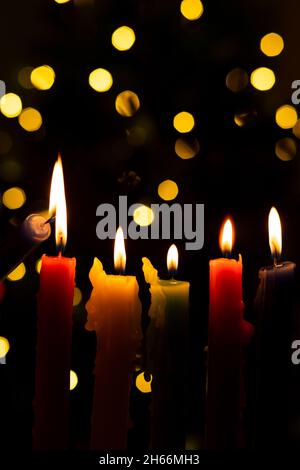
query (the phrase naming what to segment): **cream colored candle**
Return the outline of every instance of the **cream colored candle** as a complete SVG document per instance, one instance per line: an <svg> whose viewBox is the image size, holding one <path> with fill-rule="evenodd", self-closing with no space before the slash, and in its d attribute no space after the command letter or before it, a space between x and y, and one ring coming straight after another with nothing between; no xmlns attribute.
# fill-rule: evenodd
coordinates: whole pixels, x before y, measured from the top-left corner
<svg viewBox="0 0 300 470"><path fill-rule="evenodd" d="M151 421L151 447L157 449L164 449L169 448L176 449L185 448L185 394L187 366L186 350L189 302L189 282L178 281L173 278L169 280L160 280L157 272L148 259L143 257L143 269L146 282L150 283L151 303L149 314L151 320L147 334L148 361L149 371L153 375L152 388ZM173 244L168 253L168 268L172 277L175 273L178 262L178 250Z"/></svg>
<svg viewBox="0 0 300 470"><path fill-rule="evenodd" d="M95 378L91 435L91 449L125 449L127 442L129 407L129 400L132 372L132 366L141 335L140 327L141 313L141 306L138 294L138 284L135 276L115 275L107 275L100 261L96 257L90 272L90 278L93 288L90 298L86 305L88 316L86 327L89 330L95 330L97 337L97 350L95 362ZM124 272L126 259L123 235L118 228L115 244L115 267L120 272Z"/></svg>

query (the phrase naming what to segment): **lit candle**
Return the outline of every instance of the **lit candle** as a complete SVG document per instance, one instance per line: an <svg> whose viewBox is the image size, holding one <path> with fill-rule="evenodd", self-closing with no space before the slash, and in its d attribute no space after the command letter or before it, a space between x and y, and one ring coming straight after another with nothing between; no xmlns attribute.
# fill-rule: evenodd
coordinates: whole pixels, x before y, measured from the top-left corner
<svg viewBox="0 0 300 470"><path fill-rule="evenodd" d="M210 261L210 297L209 320L208 365L207 399L206 410L206 446L211 449L218 449L235 448L240 446L242 437L241 428L241 390L242 346L251 335L252 327L242 318L244 309L242 287L242 260L240 255L238 262L233 259L223 258ZM222 251L230 256L233 243L233 227L229 218L225 223L221 232L220 242Z"/></svg>
<svg viewBox="0 0 300 470"><path fill-rule="evenodd" d="M37 352L35 382L34 412L35 416L33 432L33 444L35 449L64 449L68 447L69 441L69 402L72 322L75 269L76 258L67 258L62 256L61 251L66 244L67 232L67 219L63 175L60 157L55 165L52 179L50 201L50 213L56 215L55 223L56 241L60 253L55 257L43 256L40 274L40 288L38 296L37 341Z"/></svg>
<svg viewBox="0 0 300 470"><path fill-rule="evenodd" d="M259 272L260 282L255 299L257 328L257 394L255 403L256 413L256 441L257 447L276 446L284 447L287 442L289 429L289 402L293 399L289 389L291 376L290 375L292 365L291 360L292 328L295 297L295 264L291 262L281 262L282 240L282 232L280 218L276 209L272 208L269 215L269 244L274 262L272 266L261 268ZM295 417L296 407L291 411Z"/></svg>
<svg viewBox="0 0 300 470"><path fill-rule="evenodd" d="M138 294L139 289L136 277L121 275L125 270L126 256L122 229L119 228L116 235L114 256L115 268L120 275L107 275L103 269L101 262L96 258L90 272L90 278L93 288L90 298L86 306L88 317L86 326L87 330L95 330L97 337L97 350L95 362L95 378L92 416L91 449L125 449L127 444L127 436L129 420L129 399L133 365L138 345L141 338L140 324L141 320L141 306Z"/></svg>
<svg viewBox="0 0 300 470"><path fill-rule="evenodd" d="M155 269L147 258L143 258L143 269L146 282L150 284L151 304L149 315L151 320L147 333L148 363L148 371L153 375L152 386L151 419L151 448L156 449L185 449L185 416L187 372L187 356L186 351L189 305L189 282L174 280L178 264L178 250L173 244L168 251L167 262L169 272L171 276L171 280L160 280Z"/></svg>

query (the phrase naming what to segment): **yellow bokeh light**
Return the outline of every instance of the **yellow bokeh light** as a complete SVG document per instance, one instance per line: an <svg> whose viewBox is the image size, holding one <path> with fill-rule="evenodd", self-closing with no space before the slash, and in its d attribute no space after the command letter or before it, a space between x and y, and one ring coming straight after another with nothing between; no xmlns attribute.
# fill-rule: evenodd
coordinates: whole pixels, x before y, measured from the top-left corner
<svg viewBox="0 0 300 470"><path fill-rule="evenodd" d="M76 387L78 383L78 377L76 373L72 369L70 372L70 391L74 390Z"/></svg>
<svg viewBox="0 0 300 470"><path fill-rule="evenodd" d="M235 68L228 73L226 77L226 85L228 89L229 89L233 92L239 92L246 88L249 82L249 80L248 73L243 69L239 68Z"/></svg>
<svg viewBox="0 0 300 470"><path fill-rule="evenodd" d="M29 66L26 66L19 71L18 76L18 80L21 86L26 89L32 89L33 87L31 80L31 74L33 70L33 67Z"/></svg>
<svg viewBox="0 0 300 470"><path fill-rule="evenodd" d="M295 140L291 138L286 137L281 139L276 143L275 150L276 155L280 160L285 161L292 161L295 156L297 152L297 146Z"/></svg>
<svg viewBox="0 0 300 470"><path fill-rule="evenodd" d="M276 80L274 72L270 69L265 67L261 67L254 70L251 75L250 80L253 87L261 91L266 91L271 89L274 85Z"/></svg>
<svg viewBox="0 0 300 470"><path fill-rule="evenodd" d="M19 119L19 123L23 129L29 132L33 132L38 130L41 127L42 123L42 117L39 111L33 108L28 107L24 109L19 116L18 121Z"/></svg>
<svg viewBox="0 0 300 470"><path fill-rule="evenodd" d="M183 0L181 3L180 8L181 14L187 19L191 21L199 19L202 15L204 11L203 3L199 0Z"/></svg>
<svg viewBox="0 0 300 470"><path fill-rule="evenodd" d="M288 129L292 128L296 125L298 118L297 111L293 106L289 105L284 105L277 109L275 118L278 126L284 129Z"/></svg>
<svg viewBox="0 0 300 470"><path fill-rule="evenodd" d="M112 37L112 43L115 48L120 51L125 51L130 49L133 45L135 41L135 34L132 28L131 28L127 26L121 26L113 32Z"/></svg>
<svg viewBox="0 0 300 470"><path fill-rule="evenodd" d="M300 119L298 119L294 127L293 128L293 133L295 136L296 137L299 139L300 139Z"/></svg>
<svg viewBox="0 0 300 470"><path fill-rule="evenodd" d="M183 133L187 133L191 131L194 128L195 122L193 115L191 113L183 111L174 116L173 123L174 127L178 132Z"/></svg>
<svg viewBox="0 0 300 470"><path fill-rule="evenodd" d="M266 55L270 57L273 57L279 55L282 51L284 47L284 43L283 39L279 34L275 33L271 33L267 34L261 39L260 44L260 48L262 52Z"/></svg>
<svg viewBox="0 0 300 470"><path fill-rule="evenodd" d="M42 258L41 258L37 260L35 266L35 268L37 273L40 274L42 262Z"/></svg>
<svg viewBox="0 0 300 470"><path fill-rule="evenodd" d="M129 90L125 90L118 95L116 99L115 105L117 112L121 115L125 117L130 117L134 115L140 107L140 103L139 98L136 93L133 92Z"/></svg>
<svg viewBox="0 0 300 470"><path fill-rule="evenodd" d="M69 2L71 0L53 0L57 3L60 4L64 4Z"/></svg>
<svg viewBox="0 0 300 470"><path fill-rule="evenodd" d="M150 393L152 390L151 386L152 380L152 375L149 376L150 380L146 380L144 372L143 372L138 375L137 375L135 383L136 383L136 387L140 392L145 393Z"/></svg>
<svg viewBox="0 0 300 470"><path fill-rule="evenodd" d="M31 73L31 82L36 89L41 90L48 90L53 86L55 79L55 73L53 69L53 68L48 65L43 65L33 69Z"/></svg>
<svg viewBox="0 0 300 470"><path fill-rule="evenodd" d="M186 160L195 157L198 153L200 149L200 146L198 141L199 140L195 139L180 138L176 140L175 147L175 151L178 156L182 159Z"/></svg>
<svg viewBox="0 0 300 470"><path fill-rule="evenodd" d="M177 184L174 181L170 180L166 180L159 184L158 189L158 193L160 197L164 200L168 201L172 200L176 198L179 192Z"/></svg>
<svg viewBox="0 0 300 470"><path fill-rule="evenodd" d="M22 279L25 276L26 272L26 268L24 264L25 263L20 263L7 277L7 279L11 281L18 281Z"/></svg>
<svg viewBox="0 0 300 470"><path fill-rule="evenodd" d="M16 187L14 187L5 191L2 197L2 201L5 206L9 209L16 210L14 209L19 209L24 204L26 200L26 196L24 191L20 188Z"/></svg>
<svg viewBox="0 0 300 470"><path fill-rule="evenodd" d="M111 87L113 83L113 79L111 73L107 70L103 68L99 68L92 71L89 76L89 83L92 89L93 88L95 91L100 92L104 92L108 91Z"/></svg>
<svg viewBox="0 0 300 470"><path fill-rule="evenodd" d="M145 205L141 205L141 206L134 210L133 218L136 224L141 226L143 227L151 225L154 219L154 214L153 210L149 207Z"/></svg>
<svg viewBox="0 0 300 470"><path fill-rule="evenodd" d="M7 354L10 348L10 345L8 340L7 339L7 338L0 336L0 359L3 359Z"/></svg>
<svg viewBox="0 0 300 470"><path fill-rule="evenodd" d="M3 115L9 118L13 118L18 116L21 113L22 109L22 103L21 98L17 95L13 93L10 93L3 95L0 101L0 109Z"/></svg>
<svg viewBox="0 0 300 470"><path fill-rule="evenodd" d="M77 287L75 287L74 291L73 302L73 306L77 306L81 303L82 299L82 295L81 290Z"/></svg>

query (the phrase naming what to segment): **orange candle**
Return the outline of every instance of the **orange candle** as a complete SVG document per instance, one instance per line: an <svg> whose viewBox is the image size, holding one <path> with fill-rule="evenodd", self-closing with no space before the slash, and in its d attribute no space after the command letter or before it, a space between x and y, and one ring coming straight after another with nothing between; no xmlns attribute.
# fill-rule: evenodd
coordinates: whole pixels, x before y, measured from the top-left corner
<svg viewBox="0 0 300 470"><path fill-rule="evenodd" d="M242 287L242 260L240 255L239 260L223 258L210 261L210 298L209 321L208 364L208 378L206 418L206 447L215 449L240 447L242 438L241 431L241 386L242 346L245 341L246 337L250 335L251 327L243 318L244 309ZM224 225L221 238L221 246L223 253L231 254L233 240L233 227L229 218Z"/></svg>
<svg viewBox="0 0 300 470"><path fill-rule="evenodd" d="M125 449L127 444L127 436L129 421L129 398L132 375L133 363L140 338L141 305L138 295L138 284L135 276L115 275L107 275L103 269L101 262L96 257L90 272L90 278L93 288L91 296L86 306L88 313L87 330L96 330L97 340L97 350L95 362L95 381L92 417L91 444L91 449ZM118 272L125 272L126 255L122 230L118 229L115 242L115 267Z"/></svg>
<svg viewBox="0 0 300 470"><path fill-rule="evenodd" d="M40 276L40 288L38 298L37 338L37 357L36 364L34 410L35 416L33 434L33 444L35 449L64 449L68 447L69 439L69 400L72 320L75 269L76 259L63 257L60 252L56 258L43 255ZM50 213L56 215L56 239L60 251L66 242L66 208L61 160L59 159L54 168L51 188L50 205Z"/></svg>

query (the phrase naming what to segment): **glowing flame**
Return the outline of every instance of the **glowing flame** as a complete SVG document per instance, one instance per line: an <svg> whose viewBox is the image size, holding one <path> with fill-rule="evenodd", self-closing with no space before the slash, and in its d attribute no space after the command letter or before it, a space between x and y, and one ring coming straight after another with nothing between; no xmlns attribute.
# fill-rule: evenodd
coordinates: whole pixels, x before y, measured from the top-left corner
<svg viewBox="0 0 300 470"><path fill-rule="evenodd" d="M55 164L52 177L50 196L49 207L49 212L51 216L55 216L55 229L56 243L58 248L61 249L66 245L67 237L67 215L65 193L63 171L62 163L60 155L58 156L58 160Z"/></svg>
<svg viewBox="0 0 300 470"><path fill-rule="evenodd" d="M121 273L125 271L126 263L126 255L124 239L123 231L121 227L119 227L116 233L114 251L114 263L116 271Z"/></svg>
<svg viewBox="0 0 300 470"><path fill-rule="evenodd" d="M224 254L230 254L232 250L234 237L233 229L233 225L230 219L228 218L223 225L220 236L220 245L221 249Z"/></svg>
<svg viewBox="0 0 300 470"><path fill-rule="evenodd" d="M169 248L167 256L167 265L169 273L173 276L176 272L178 267L178 250L175 244L174 244Z"/></svg>
<svg viewBox="0 0 300 470"><path fill-rule="evenodd" d="M280 256L281 255L282 247L282 231L280 219L279 215L276 209L277 208L272 207L269 214L268 224L269 232L269 242L270 248L272 255L276 258Z"/></svg>

